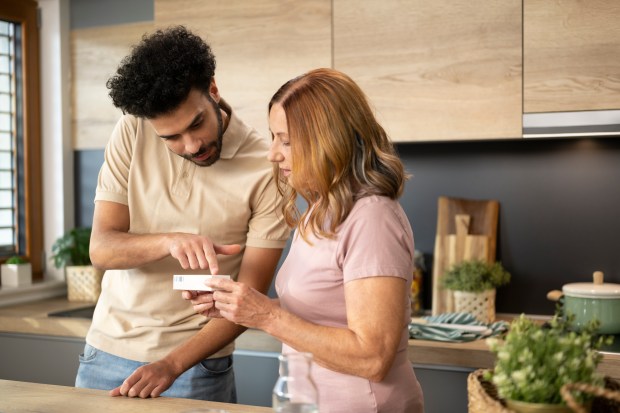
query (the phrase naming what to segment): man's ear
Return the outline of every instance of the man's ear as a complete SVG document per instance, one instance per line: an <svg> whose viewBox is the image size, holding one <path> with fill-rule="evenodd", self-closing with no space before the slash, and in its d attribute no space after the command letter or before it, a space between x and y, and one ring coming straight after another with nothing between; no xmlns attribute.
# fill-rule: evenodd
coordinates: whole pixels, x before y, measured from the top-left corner
<svg viewBox="0 0 620 413"><path fill-rule="evenodd" d="M210 85L209 92L211 96L213 99L214 100L219 103L221 97L219 93L219 90L216 83L215 78L213 78Z"/></svg>

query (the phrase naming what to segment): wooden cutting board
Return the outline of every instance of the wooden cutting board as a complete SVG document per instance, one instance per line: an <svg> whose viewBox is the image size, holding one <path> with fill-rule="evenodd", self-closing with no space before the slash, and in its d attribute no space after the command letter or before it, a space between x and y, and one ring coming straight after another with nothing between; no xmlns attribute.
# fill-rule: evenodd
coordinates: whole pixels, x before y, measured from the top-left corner
<svg viewBox="0 0 620 413"><path fill-rule="evenodd" d="M452 266L465 260L479 259L488 262L494 262L496 253L496 243L499 203L493 200L485 201L440 197L438 204L438 220L433 265L433 280L432 311L433 315L454 311L454 305L451 291L442 288L441 281L445 272Z"/></svg>

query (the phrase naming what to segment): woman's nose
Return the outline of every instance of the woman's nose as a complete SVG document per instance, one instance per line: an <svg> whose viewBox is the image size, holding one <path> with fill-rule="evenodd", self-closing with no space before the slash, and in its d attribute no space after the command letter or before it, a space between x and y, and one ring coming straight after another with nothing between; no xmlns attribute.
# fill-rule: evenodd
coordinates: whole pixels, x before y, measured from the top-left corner
<svg viewBox="0 0 620 413"><path fill-rule="evenodd" d="M279 152L273 143L270 147L268 154L268 160L271 162L280 162L284 160L284 158L280 151Z"/></svg>

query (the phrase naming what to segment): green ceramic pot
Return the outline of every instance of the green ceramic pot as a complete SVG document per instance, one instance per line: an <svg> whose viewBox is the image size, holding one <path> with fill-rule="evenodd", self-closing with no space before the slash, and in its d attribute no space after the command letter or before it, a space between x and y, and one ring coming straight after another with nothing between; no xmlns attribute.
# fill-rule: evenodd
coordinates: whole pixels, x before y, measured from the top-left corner
<svg viewBox="0 0 620 413"><path fill-rule="evenodd" d="M603 283L603 276L602 272L594 272L594 283L577 283L567 284L563 286L562 291L564 298L564 313L575 315L575 326L578 328L584 327L587 323L594 319L600 320L600 326L598 332L602 334L620 334L620 284L607 283Z"/></svg>

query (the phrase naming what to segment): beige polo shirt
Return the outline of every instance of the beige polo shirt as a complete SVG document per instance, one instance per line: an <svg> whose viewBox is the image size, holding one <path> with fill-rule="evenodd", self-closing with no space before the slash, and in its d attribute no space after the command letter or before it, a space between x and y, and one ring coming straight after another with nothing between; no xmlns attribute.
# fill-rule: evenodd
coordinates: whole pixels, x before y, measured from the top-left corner
<svg viewBox="0 0 620 413"><path fill-rule="evenodd" d="M269 248L284 248L289 233L276 204L276 189L267 155L269 142L231 113L230 121L224 136L220 160L208 167L201 167L171 152L157 135L148 121L127 115L119 120L106 147L104 163L100 171L95 201L104 200L128 205L130 216L130 233L151 233L182 232L206 235L219 244L242 244L242 253L229 256L218 256L220 272L237 278L245 246ZM172 289L172 274L209 273L204 270L183 270L175 259L169 257L143 267L129 270L107 270L102 281L102 291L86 341L94 347L124 358L147 362L158 360L196 333L206 322L205 317L195 314L190 303L182 298L180 292ZM232 343L212 357L232 354ZM221 106L228 112L232 112L223 101Z"/></svg>

